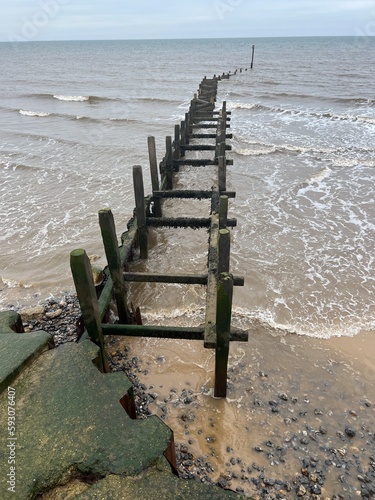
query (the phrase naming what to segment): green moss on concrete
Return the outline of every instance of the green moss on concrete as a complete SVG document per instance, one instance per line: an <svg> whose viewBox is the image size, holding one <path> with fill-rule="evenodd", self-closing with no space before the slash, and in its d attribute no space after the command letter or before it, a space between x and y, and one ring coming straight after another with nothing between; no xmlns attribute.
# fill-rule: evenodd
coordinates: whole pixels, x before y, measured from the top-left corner
<svg viewBox="0 0 375 500"><path fill-rule="evenodd" d="M14 385L16 390L17 440L17 476L16 495L9 498L29 499L76 474L87 474L103 476L110 474L137 475L147 468L158 458L162 456L172 437L171 431L157 416L143 420L131 420L119 402L131 386L125 374L101 374L91 362L97 355L97 347L88 341L81 344L69 343L42 354L29 369L24 372ZM6 433L2 433L0 440L0 462L2 471L7 466ZM0 420L4 429L6 419L6 393L0 398ZM0 486L0 498L8 498L4 482Z"/></svg>
<svg viewBox="0 0 375 500"><path fill-rule="evenodd" d="M129 478L111 475L97 482L82 493L76 495L74 498L78 500L119 500L126 499L137 500L152 499L156 498L159 500L219 500L238 499L245 498L235 493L223 490L217 487L192 480L182 480L171 474L165 461L159 460L153 467L148 469L144 474L136 478Z"/></svg>
<svg viewBox="0 0 375 500"><path fill-rule="evenodd" d="M48 343L51 337L47 332L37 332L26 334L18 334L12 331L9 333L2 333L0 336L0 393L7 389L8 386L12 384L18 375L35 359L45 350L48 348Z"/></svg>
<svg viewBox="0 0 375 500"><path fill-rule="evenodd" d="M6 333L19 332L23 332L23 326L21 318L19 314L14 311L10 310L11 311L0 311L0 334Z"/></svg>

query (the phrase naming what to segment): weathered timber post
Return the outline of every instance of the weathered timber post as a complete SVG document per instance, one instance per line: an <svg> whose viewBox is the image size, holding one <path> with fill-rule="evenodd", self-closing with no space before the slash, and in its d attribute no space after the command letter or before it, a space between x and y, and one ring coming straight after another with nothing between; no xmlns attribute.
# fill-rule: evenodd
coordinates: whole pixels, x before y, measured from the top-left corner
<svg viewBox="0 0 375 500"><path fill-rule="evenodd" d="M137 220L137 227L138 237L140 249L140 259L147 259L148 255L148 243L146 222L146 218L145 201L142 168L139 164L133 167L133 178L135 199Z"/></svg>
<svg viewBox="0 0 375 500"><path fill-rule="evenodd" d="M233 289L233 277L227 273L222 273L219 278L217 289L217 302L216 325L216 339L215 362L215 378L214 397L226 397L227 391L227 375L229 351L232 305Z"/></svg>
<svg viewBox="0 0 375 500"><path fill-rule="evenodd" d="M189 144L190 140L190 133L192 133L192 130L190 122L190 113L188 112L189 113L185 113L185 144Z"/></svg>
<svg viewBox="0 0 375 500"><path fill-rule="evenodd" d="M252 45L252 54L251 65L251 69L253 69L254 57L255 45Z"/></svg>
<svg viewBox="0 0 375 500"><path fill-rule="evenodd" d="M219 156L225 156L226 146L226 138L227 118L226 105L226 101L223 102L222 111L220 125L220 143Z"/></svg>
<svg viewBox="0 0 375 500"><path fill-rule="evenodd" d="M180 140L180 125L178 124L175 125L174 134L174 147L173 158L175 159L179 159L181 155ZM179 166L175 167L175 171L178 171L178 167Z"/></svg>
<svg viewBox="0 0 375 500"><path fill-rule="evenodd" d="M89 259L86 253L83 249L76 249L70 253L70 264L74 282L84 322L85 327L88 333L89 338L100 348L100 354L99 358L100 368L104 373L109 373L108 361L104 345L104 341L100 318L98 302Z"/></svg>
<svg viewBox="0 0 375 500"><path fill-rule="evenodd" d="M149 156L150 170L152 186L152 191L157 191L160 189L159 184L158 170L157 163L156 148L155 141L155 137L149 135L148 140L148 148ZM161 199L154 199L154 205L153 210L155 217L162 217L161 204Z"/></svg>
<svg viewBox="0 0 375 500"><path fill-rule="evenodd" d="M125 324L129 324L129 315L127 307L126 294L126 289L122 274L122 267L118 244L116 233L114 218L111 210L108 208L99 211L99 222L107 260L113 284L113 289L120 323Z"/></svg>
<svg viewBox="0 0 375 500"><path fill-rule="evenodd" d="M221 155L218 159L218 184L219 192L226 191L226 157Z"/></svg>
<svg viewBox="0 0 375 500"><path fill-rule="evenodd" d="M185 150L184 146L186 145L186 133L185 131L186 123L184 119L180 124L180 156L183 157L185 156Z"/></svg>
<svg viewBox="0 0 375 500"><path fill-rule="evenodd" d="M166 139L166 189L169 190L173 189L173 165L172 144L172 140L171 136L167 136Z"/></svg>
<svg viewBox="0 0 375 500"><path fill-rule="evenodd" d="M230 233L228 229L220 229L218 235L218 275L224 272L227 273L229 272L230 258Z"/></svg>
<svg viewBox="0 0 375 500"><path fill-rule="evenodd" d="M220 196L219 203L219 229L225 229L227 225L228 205L228 196Z"/></svg>

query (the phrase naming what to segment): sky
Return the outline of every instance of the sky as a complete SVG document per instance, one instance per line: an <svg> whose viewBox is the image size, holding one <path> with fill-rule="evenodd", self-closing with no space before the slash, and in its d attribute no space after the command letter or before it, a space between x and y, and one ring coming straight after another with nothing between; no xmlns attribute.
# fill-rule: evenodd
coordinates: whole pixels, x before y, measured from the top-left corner
<svg viewBox="0 0 375 500"><path fill-rule="evenodd" d="M114 39L151 39L196 38L306 36L375 36L375 0L188 0L0 0L0 41L89 40Z"/></svg>

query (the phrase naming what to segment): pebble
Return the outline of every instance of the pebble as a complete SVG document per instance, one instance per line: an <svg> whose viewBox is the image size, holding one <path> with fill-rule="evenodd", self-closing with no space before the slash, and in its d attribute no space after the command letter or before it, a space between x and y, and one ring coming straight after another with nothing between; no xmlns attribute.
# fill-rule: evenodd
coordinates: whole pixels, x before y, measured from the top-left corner
<svg viewBox="0 0 375 500"><path fill-rule="evenodd" d="M356 433L355 429L351 427L346 427L345 429L345 433L348 437L352 438L355 437Z"/></svg>

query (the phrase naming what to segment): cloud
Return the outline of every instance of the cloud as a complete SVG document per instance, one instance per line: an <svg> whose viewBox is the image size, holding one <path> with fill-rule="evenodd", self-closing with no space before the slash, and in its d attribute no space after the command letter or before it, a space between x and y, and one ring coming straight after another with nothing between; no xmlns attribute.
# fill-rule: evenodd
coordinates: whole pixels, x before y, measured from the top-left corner
<svg viewBox="0 0 375 500"><path fill-rule="evenodd" d="M258 36L340 35L356 35L356 26L365 24L374 11L374 0L203 0L190 0L189 3L166 0L92 0L88 2L84 0L18 0L14 2L3 2L0 24L0 40L5 40L17 36L27 39L39 40L68 39L165 38L241 37Z"/></svg>

